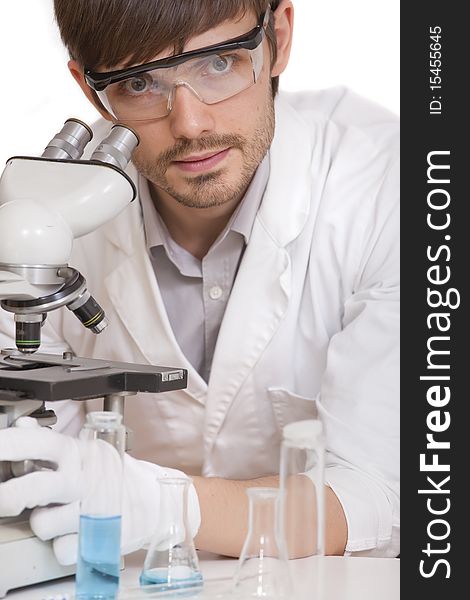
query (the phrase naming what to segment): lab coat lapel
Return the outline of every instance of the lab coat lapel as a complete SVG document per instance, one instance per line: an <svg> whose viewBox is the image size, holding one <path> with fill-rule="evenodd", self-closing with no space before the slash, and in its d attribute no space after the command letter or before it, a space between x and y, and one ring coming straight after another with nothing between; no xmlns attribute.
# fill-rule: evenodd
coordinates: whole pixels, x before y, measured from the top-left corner
<svg viewBox="0 0 470 600"><path fill-rule="evenodd" d="M304 132L305 126L285 102L278 98L276 110L276 132L270 152L270 178L253 230L230 297L219 334L214 356L208 390L205 432L206 456L208 456L232 402L246 379L275 333L288 307L292 276L290 256L286 246L300 234L309 216L310 199L309 168L312 152L311 141Z"/></svg>
<svg viewBox="0 0 470 600"><path fill-rule="evenodd" d="M205 438L208 451L212 445L232 402L244 381L275 332L287 308L290 284L290 261L286 251L275 246L259 222L253 227L252 240L247 249L228 303L219 334L213 360L208 390Z"/></svg>
<svg viewBox="0 0 470 600"><path fill-rule="evenodd" d="M188 384L187 393L200 402L205 402L207 385L183 354L173 333L146 248L139 203L135 201L134 205L130 206L114 220L113 225L106 232L108 240L125 252L125 256L111 273L106 277L105 285L114 307L122 322L149 363L155 365L182 367L188 369Z"/></svg>

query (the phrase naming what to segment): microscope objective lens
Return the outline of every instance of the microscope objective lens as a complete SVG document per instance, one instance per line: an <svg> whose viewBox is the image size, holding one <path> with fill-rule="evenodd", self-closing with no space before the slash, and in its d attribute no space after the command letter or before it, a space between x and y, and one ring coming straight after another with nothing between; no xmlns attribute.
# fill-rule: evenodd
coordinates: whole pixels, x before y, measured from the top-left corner
<svg viewBox="0 0 470 600"><path fill-rule="evenodd" d="M16 324L16 345L18 349L21 352L26 354L33 353L39 348L41 341L41 322L24 322L18 321Z"/></svg>

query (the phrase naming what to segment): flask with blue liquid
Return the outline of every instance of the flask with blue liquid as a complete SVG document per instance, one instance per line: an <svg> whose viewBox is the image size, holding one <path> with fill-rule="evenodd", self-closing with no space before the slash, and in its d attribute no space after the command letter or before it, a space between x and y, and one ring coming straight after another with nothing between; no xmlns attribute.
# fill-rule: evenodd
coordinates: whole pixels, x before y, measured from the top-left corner
<svg viewBox="0 0 470 600"><path fill-rule="evenodd" d="M87 464L97 465L106 470L106 477L100 473L92 473L85 483L88 488L80 508L79 546L76 577L76 600L113 600L117 597L119 585L120 565L121 511L123 458L125 443L125 428L122 423L122 415L110 411L88 412L86 422L80 434L80 439L86 440Z"/></svg>
<svg viewBox="0 0 470 600"><path fill-rule="evenodd" d="M140 586L157 586L159 591L188 590L189 593L202 587L203 583L188 517L188 495L192 479L185 477L159 478L160 492L160 508L159 513L162 525L155 532L146 556L140 578Z"/></svg>

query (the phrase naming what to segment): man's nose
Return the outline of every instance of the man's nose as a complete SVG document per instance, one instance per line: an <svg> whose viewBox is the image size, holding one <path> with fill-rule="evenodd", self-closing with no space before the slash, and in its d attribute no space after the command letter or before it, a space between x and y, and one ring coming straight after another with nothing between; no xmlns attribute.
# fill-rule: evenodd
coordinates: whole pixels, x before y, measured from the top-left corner
<svg viewBox="0 0 470 600"><path fill-rule="evenodd" d="M189 87L184 84L177 84L173 90L171 101L171 111L169 115L171 131L175 138L182 138L195 139L208 132L213 131L215 125L211 108L200 100L194 91Z"/></svg>

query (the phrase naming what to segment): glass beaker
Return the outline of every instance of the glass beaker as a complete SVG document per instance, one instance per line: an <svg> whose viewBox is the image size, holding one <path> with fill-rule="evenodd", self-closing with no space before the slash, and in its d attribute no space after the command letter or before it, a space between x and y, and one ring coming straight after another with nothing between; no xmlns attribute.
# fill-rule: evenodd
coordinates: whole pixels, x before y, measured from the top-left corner
<svg viewBox="0 0 470 600"><path fill-rule="evenodd" d="M325 555L325 530L324 463L325 443L322 424L320 420L305 420L288 424L284 427L281 448L280 471L281 508L280 513L280 527L285 537L289 557L304 557L314 555Z"/></svg>
<svg viewBox="0 0 470 600"><path fill-rule="evenodd" d="M159 478L160 490L160 508L159 517L163 526L159 525L147 552L140 578L141 586L160 584L158 589L162 591L183 588L200 588L203 582L201 573L199 569L199 563L189 525L188 514L188 494L192 479L185 477Z"/></svg>
<svg viewBox="0 0 470 600"><path fill-rule="evenodd" d="M260 598L268 600L290 600L292 590L285 543L278 525L280 490L276 488L251 487L246 490L249 500L248 531L233 579L232 594L237 598Z"/></svg>
<svg viewBox="0 0 470 600"><path fill-rule="evenodd" d="M88 490L80 504L79 546L76 575L76 599L81 600L111 600L117 597L119 582L120 564L121 511L123 457L125 441L125 428L122 424L122 415L111 411L88 412L86 422L80 433L80 439L86 440L87 464L98 465L107 472L105 478L98 472L87 480ZM114 449L106 448L109 443Z"/></svg>

